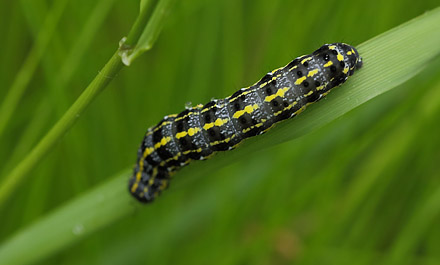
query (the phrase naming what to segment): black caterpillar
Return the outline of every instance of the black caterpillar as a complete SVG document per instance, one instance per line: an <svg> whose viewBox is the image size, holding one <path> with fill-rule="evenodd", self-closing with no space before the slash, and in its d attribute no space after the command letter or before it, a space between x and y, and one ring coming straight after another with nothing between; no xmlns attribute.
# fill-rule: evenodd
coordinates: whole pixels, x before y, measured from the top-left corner
<svg viewBox="0 0 440 265"><path fill-rule="evenodd" d="M137 163L129 183L129 189L132 195L141 202L151 202L167 187L171 176L180 168L186 165L192 160L203 160L208 158L218 151L224 151L233 149L244 139L264 133L276 123L295 116L302 112L308 105L319 100L329 93L331 89L343 83L358 69L362 66L362 59L355 48L349 45L341 43L325 44L310 55L306 55L296 58L286 66L268 73L262 79L252 86L240 89L231 96L224 99L215 99L204 105L199 105L183 111L179 114L165 116L163 120L153 127L149 128L138 151Z"/></svg>

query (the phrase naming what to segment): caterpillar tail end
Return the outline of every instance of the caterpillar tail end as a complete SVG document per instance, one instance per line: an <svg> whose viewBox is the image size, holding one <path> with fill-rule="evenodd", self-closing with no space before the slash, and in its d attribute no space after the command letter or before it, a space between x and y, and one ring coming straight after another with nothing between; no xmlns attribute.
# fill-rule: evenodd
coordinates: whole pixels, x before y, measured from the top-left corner
<svg viewBox="0 0 440 265"><path fill-rule="evenodd" d="M143 203L150 203L154 201L156 197L158 197L164 189L168 188L169 180L167 176L162 176L158 177L157 174L154 178L150 175L145 173L139 174L135 168L133 175L130 178L128 186L129 191L132 195L134 197L139 201Z"/></svg>

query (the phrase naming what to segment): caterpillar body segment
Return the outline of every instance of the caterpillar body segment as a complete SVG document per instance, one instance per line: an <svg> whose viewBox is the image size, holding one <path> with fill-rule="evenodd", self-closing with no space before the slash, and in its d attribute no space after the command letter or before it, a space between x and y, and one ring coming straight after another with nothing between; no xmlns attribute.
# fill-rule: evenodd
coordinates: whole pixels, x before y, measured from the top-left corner
<svg viewBox="0 0 440 265"><path fill-rule="evenodd" d="M178 114L168 115L154 127L149 128L138 150L137 162L129 182L129 191L137 199L142 202L151 202L169 185L170 177L180 168L195 160L205 160L217 152L230 150L236 147L244 139L264 133L275 124L280 121L294 117L300 113L310 104L320 100L334 88L342 84L358 69L362 67L362 59L355 48L347 44L341 43L325 44L311 54L298 57L285 66L268 73L254 85L239 90L224 99L215 99L203 105L199 105L185 110Z"/></svg>

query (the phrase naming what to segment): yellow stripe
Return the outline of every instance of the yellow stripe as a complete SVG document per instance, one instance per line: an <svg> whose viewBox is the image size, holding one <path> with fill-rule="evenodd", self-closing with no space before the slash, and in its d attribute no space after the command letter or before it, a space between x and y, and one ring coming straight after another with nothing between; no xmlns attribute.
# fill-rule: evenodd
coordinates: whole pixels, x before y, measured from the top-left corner
<svg viewBox="0 0 440 265"><path fill-rule="evenodd" d="M338 53L337 58L338 61L343 61L344 60L344 56L342 54Z"/></svg>
<svg viewBox="0 0 440 265"><path fill-rule="evenodd" d="M191 136L195 135L196 133L200 131L201 130L197 127L195 128L190 128L188 131L188 135Z"/></svg>
<svg viewBox="0 0 440 265"><path fill-rule="evenodd" d="M286 93L289 89L289 87L283 87L285 88L281 88L277 90L277 93L269 96L266 96L265 101L268 102L272 101L274 98L279 97L284 97L285 95L285 91Z"/></svg>
<svg viewBox="0 0 440 265"><path fill-rule="evenodd" d="M235 101L235 100L243 95L245 95L253 92L256 90L246 90L248 91L243 91L243 93L240 93L242 94L236 96L236 97L230 99L229 102L231 102Z"/></svg>
<svg viewBox="0 0 440 265"><path fill-rule="evenodd" d="M274 112L274 116L278 116L279 115L283 112L290 109L298 103L297 101L292 102L294 103L288 104L290 105L285 108L275 113Z"/></svg>
<svg viewBox="0 0 440 265"><path fill-rule="evenodd" d="M186 136L187 134L187 132L185 131L181 131L183 132L180 132L176 134L176 138L179 139Z"/></svg>
<svg viewBox="0 0 440 265"><path fill-rule="evenodd" d="M214 127L214 123L208 123L204 125L203 128L203 129L207 130L213 127Z"/></svg>
<svg viewBox="0 0 440 265"><path fill-rule="evenodd" d="M312 59L311 57L308 57L304 59L301 61L301 64L303 64L308 61Z"/></svg>
<svg viewBox="0 0 440 265"><path fill-rule="evenodd" d="M199 132L200 130L200 128L196 128L198 127L194 128L189 128L188 131L183 131L176 134L176 138L179 139L186 136L187 135L192 136Z"/></svg>
<svg viewBox="0 0 440 265"><path fill-rule="evenodd" d="M224 119L218 118L214 123L215 126L219 126L219 127L223 125L228 122L228 119Z"/></svg>
<svg viewBox="0 0 440 265"><path fill-rule="evenodd" d="M328 67L334 64L332 63L334 62L331 61L327 62L325 65L324 63L324 67Z"/></svg>
<svg viewBox="0 0 440 265"><path fill-rule="evenodd" d="M241 131L244 133L246 133L255 128L261 127L263 124L264 123L259 123L257 124L256 124L250 127L243 130Z"/></svg>
<svg viewBox="0 0 440 265"><path fill-rule="evenodd" d="M161 146L165 146L169 141L170 143L171 137L167 136L169 137L163 137L160 142L156 143L154 146L155 149L157 149L161 147Z"/></svg>
<svg viewBox="0 0 440 265"><path fill-rule="evenodd" d="M202 152L202 148L199 148L195 150L188 150L183 152L184 155L186 155L190 153L197 152L199 153Z"/></svg>
<svg viewBox="0 0 440 265"><path fill-rule="evenodd" d="M275 76L271 79L273 80L275 80L280 77L281 77L281 74L279 74Z"/></svg>
<svg viewBox="0 0 440 265"><path fill-rule="evenodd" d="M310 71L309 72L307 76L309 77L312 77L319 72L319 69L315 69Z"/></svg>
<svg viewBox="0 0 440 265"><path fill-rule="evenodd" d="M217 145L221 143L228 143L232 138L231 136L230 138L226 138L226 139L213 142L210 143L211 146Z"/></svg>
<svg viewBox="0 0 440 265"><path fill-rule="evenodd" d="M134 193L136 190L138 186L138 181L136 181L131 188L131 193Z"/></svg>
<svg viewBox="0 0 440 265"><path fill-rule="evenodd" d="M148 181L149 186L153 185L155 179L158 173L158 169L156 168L154 168L151 177L150 175L149 183Z"/></svg>
<svg viewBox="0 0 440 265"><path fill-rule="evenodd" d="M280 68L275 69L271 72L272 74L279 70L283 68L284 67L280 67Z"/></svg>
<svg viewBox="0 0 440 265"><path fill-rule="evenodd" d="M242 115L246 113L250 114L251 113L259 107L258 104L253 104L255 105L248 105L242 110L238 111L234 113L233 118L237 119L238 118L242 116Z"/></svg>
<svg viewBox="0 0 440 265"><path fill-rule="evenodd" d="M306 78L305 76L304 76L300 78L295 81L295 85L298 85L302 83Z"/></svg>
<svg viewBox="0 0 440 265"><path fill-rule="evenodd" d="M154 128L153 130L148 130L146 134L146 136L150 135L155 132L162 128L162 127L171 123L171 121L166 121L162 122L162 123L155 127ZM170 116L169 114L168 116Z"/></svg>
<svg viewBox="0 0 440 265"><path fill-rule="evenodd" d="M218 118L215 122L207 123L203 126L203 129L207 130L215 126L218 126L219 127L228 122L228 119L224 119Z"/></svg>

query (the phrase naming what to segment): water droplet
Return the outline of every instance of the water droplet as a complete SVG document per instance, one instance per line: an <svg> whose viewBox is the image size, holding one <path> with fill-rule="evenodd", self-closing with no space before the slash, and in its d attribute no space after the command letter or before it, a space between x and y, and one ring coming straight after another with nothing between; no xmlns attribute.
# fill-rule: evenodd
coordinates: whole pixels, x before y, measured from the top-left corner
<svg viewBox="0 0 440 265"><path fill-rule="evenodd" d="M77 235L81 235L84 231L84 226L82 224L78 224L74 226L72 230L73 234Z"/></svg>
<svg viewBox="0 0 440 265"><path fill-rule="evenodd" d="M185 104L185 108L188 109L188 110L192 108L192 102L188 102L186 103Z"/></svg>

